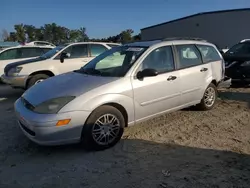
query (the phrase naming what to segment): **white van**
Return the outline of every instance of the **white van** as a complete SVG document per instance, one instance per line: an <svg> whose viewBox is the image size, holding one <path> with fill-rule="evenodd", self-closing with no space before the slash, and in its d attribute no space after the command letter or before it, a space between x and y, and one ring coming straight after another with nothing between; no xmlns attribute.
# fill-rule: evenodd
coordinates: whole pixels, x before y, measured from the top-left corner
<svg viewBox="0 0 250 188"><path fill-rule="evenodd" d="M0 51L0 74L1 76L4 72L4 70L5 66L9 64L17 61L30 59L36 57L38 57L54 48L54 46L46 45L48 46L36 46L31 44L29 45L21 45L13 47L5 48L4 49Z"/></svg>
<svg viewBox="0 0 250 188"><path fill-rule="evenodd" d="M39 57L23 61L21 61L7 65L4 70L4 73L1 78L3 82L10 85L14 88L21 88L26 89L50 77L78 69L87 63L95 57L107 50L113 48L114 46L120 44L112 43L88 42L82 42L78 43L74 43L60 46L58 46Z"/></svg>

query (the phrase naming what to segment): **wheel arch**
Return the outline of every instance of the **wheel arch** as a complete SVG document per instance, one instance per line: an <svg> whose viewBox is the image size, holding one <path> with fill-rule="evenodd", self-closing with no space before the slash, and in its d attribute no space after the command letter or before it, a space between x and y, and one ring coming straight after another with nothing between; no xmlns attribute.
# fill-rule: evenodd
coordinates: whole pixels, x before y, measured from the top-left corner
<svg viewBox="0 0 250 188"><path fill-rule="evenodd" d="M39 74L44 74L49 76L50 77L56 76L55 75L52 71L48 70L42 70L40 71L36 71L30 74L27 80L26 81L25 87L27 88L29 82L32 77L33 76Z"/></svg>

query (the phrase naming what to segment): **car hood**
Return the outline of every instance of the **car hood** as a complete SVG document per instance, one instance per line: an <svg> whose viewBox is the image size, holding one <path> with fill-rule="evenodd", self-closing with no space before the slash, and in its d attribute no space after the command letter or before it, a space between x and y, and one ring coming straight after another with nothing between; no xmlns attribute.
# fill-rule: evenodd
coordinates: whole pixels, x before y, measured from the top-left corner
<svg viewBox="0 0 250 188"><path fill-rule="evenodd" d="M66 96L74 96L76 97L82 95L82 94L94 89L103 85L114 81L120 78L115 77L105 77L93 76L80 73L73 72L69 72L69 73L62 74L54 77L52 77L36 85L35 85L26 91L23 95L23 97L33 105L35 106L41 103L54 98Z"/></svg>
<svg viewBox="0 0 250 188"><path fill-rule="evenodd" d="M37 58L33 58L25 60L19 61L12 63L11 63L7 65L6 66L4 70L5 73L9 72L10 69L18 66L26 64L35 63L37 62L46 60L46 59L39 57Z"/></svg>

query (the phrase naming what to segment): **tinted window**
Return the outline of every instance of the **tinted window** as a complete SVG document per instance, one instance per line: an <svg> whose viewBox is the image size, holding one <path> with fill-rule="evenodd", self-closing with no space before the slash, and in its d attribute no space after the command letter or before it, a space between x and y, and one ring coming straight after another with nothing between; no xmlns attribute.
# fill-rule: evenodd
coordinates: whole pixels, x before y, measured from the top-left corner
<svg viewBox="0 0 250 188"><path fill-rule="evenodd" d="M18 58L27 58L39 56L43 54L41 49L39 48L19 48L18 51Z"/></svg>
<svg viewBox="0 0 250 188"><path fill-rule="evenodd" d="M0 54L0 60L4 60L15 59L17 58L17 49L12 49L5 51Z"/></svg>
<svg viewBox="0 0 250 188"><path fill-rule="evenodd" d="M108 49L104 46L99 44L90 44L91 57L92 56L97 56L106 51Z"/></svg>
<svg viewBox="0 0 250 188"><path fill-rule="evenodd" d="M88 55L87 45L85 44L77 44L79 45L75 45L71 46L70 58L76 58L87 57Z"/></svg>
<svg viewBox="0 0 250 188"><path fill-rule="evenodd" d="M176 46L177 54L179 59L179 63L178 68L180 69L189 67L202 64L202 62L201 57L197 48L193 45L178 45Z"/></svg>
<svg viewBox="0 0 250 188"><path fill-rule="evenodd" d="M46 53L52 49L50 48L42 48L43 52L43 54Z"/></svg>
<svg viewBox="0 0 250 188"><path fill-rule="evenodd" d="M154 69L158 71L160 73L162 73L174 70L174 62L173 57L172 50L170 46L165 46L167 47L163 47L156 49L153 51L143 60L141 68L142 70L148 68Z"/></svg>
<svg viewBox="0 0 250 188"><path fill-rule="evenodd" d="M250 43L248 42L244 42L246 43L239 43L230 48L226 53L226 54L230 54L245 55L249 55L250 53Z"/></svg>
<svg viewBox="0 0 250 188"><path fill-rule="evenodd" d="M207 63L213 61L217 61L221 60L221 58L218 53L214 48L215 47L203 45L197 45L197 46L201 53L203 60L204 63Z"/></svg>

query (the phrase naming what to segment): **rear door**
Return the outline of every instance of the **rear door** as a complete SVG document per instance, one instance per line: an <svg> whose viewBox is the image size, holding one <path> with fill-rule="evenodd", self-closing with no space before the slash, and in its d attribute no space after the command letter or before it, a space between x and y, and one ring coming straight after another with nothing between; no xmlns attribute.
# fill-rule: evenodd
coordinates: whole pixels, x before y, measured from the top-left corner
<svg viewBox="0 0 250 188"><path fill-rule="evenodd" d="M216 79L216 81L220 81L224 78L225 72L225 66L223 58L219 53L214 47L209 45L198 44L196 45L201 53L203 62L204 64L209 63L211 64L213 75L213 79Z"/></svg>
<svg viewBox="0 0 250 188"><path fill-rule="evenodd" d="M0 52L0 76L4 74L4 69L7 64L12 63L19 60L15 59L17 58L17 50L15 47L14 49L10 49Z"/></svg>
<svg viewBox="0 0 250 188"><path fill-rule="evenodd" d="M177 69L180 70L182 97L181 96L182 103L183 105L192 104L197 102L200 101L204 93L205 88L207 79L212 76L211 64L207 63L203 65L201 54L198 49L194 44L185 44L183 45L175 45L175 47L177 58Z"/></svg>
<svg viewBox="0 0 250 188"><path fill-rule="evenodd" d="M18 53L17 51L18 55L17 54L18 58L18 59L22 60L32 58L41 56L43 54L43 50L41 48L35 47L21 47L23 48L18 48Z"/></svg>

